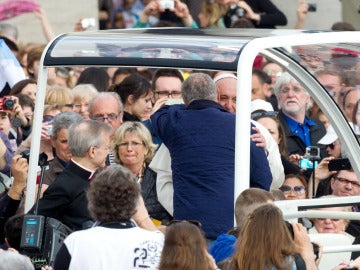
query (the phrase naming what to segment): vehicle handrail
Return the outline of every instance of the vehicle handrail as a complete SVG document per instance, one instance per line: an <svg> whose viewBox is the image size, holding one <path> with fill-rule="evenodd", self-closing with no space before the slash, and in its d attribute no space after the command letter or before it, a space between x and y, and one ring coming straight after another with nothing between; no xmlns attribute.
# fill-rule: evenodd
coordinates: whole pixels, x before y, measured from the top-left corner
<svg viewBox="0 0 360 270"><path fill-rule="evenodd" d="M323 253L334 253L345 252L360 251L360 245L358 244L354 245L350 245L334 246L323 246Z"/></svg>
<svg viewBox="0 0 360 270"><path fill-rule="evenodd" d="M317 210L307 210L305 211L304 211L287 212L283 214L284 219L303 218L301 217L310 218L322 218L339 219L356 220L360 220L360 213L356 212L333 211Z"/></svg>

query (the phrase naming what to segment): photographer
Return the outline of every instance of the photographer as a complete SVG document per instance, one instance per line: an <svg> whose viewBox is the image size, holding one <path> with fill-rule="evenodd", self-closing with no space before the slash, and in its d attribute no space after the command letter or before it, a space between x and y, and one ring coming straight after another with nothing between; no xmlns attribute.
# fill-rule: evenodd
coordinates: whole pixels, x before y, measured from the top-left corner
<svg viewBox="0 0 360 270"><path fill-rule="evenodd" d="M224 22L226 27L230 28L233 23L240 18L244 17L252 21L256 28L275 28L276 25L287 25L287 19L283 12L278 9L270 0L216 0L217 3L227 5L229 8L227 13L224 17Z"/></svg>
<svg viewBox="0 0 360 270"><path fill-rule="evenodd" d="M174 22L172 20L169 22L168 19L162 19L161 17L167 15L171 16L169 12L174 15L181 20L183 26L193 28L199 28L195 21L192 17L186 4L181 2L180 0L174 0L174 8L169 9L165 9L161 4L162 1L158 0L153 0L148 3L145 8L141 14L139 19L133 28L144 28L148 27L149 17L152 16L160 17L160 21L158 24L159 25L161 21L165 23L172 23Z"/></svg>
<svg viewBox="0 0 360 270"><path fill-rule="evenodd" d="M26 159L21 157L21 155L15 155L12 160L11 172L14 178L13 183L9 189L6 192L0 199L0 243L4 243L4 231L3 233L4 226L7 220L16 213L23 197L26 188L26 184L28 168L28 164Z"/></svg>

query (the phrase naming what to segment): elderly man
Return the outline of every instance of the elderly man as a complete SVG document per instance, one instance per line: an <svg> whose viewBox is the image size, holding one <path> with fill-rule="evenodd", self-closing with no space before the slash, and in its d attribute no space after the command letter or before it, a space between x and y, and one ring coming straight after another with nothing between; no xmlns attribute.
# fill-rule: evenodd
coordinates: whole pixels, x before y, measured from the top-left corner
<svg viewBox="0 0 360 270"><path fill-rule="evenodd" d="M280 111L278 117L284 129L286 137L287 150L289 154L295 154L304 155L306 147L316 145L317 143L326 133L324 125L318 119L311 119L306 116L306 111L311 105L311 101L310 96L306 90L302 87L300 83L293 78L289 73L283 73L277 80L275 87L275 94L277 98ZM320 151L321 157L326 157L326 152L325 147L321 146Z"/></svg>
<svg viewBox="0 0 360 270"><path fill-rule="evenodd" d="M279 151L278 145L271 135L269 131L263 126L259 123L251 120L251 123L258 129L256 133L252 131L253 136L257 136L257 133L259 133L264 137L266 145L265 148L268 154L268 158L273 180L270 188L275 189L279 188L282 184L285 178L283 164L282 166L281 157ZM219 104L223 106L230 112L234 114L236 113L237 77L233 73L229 72L220 72L214 79L217 89L217 100ZM271 104L261 99L254 99L251 105L252 113L256 111L265 111L269 110L273 111ZM254 81L254 77L258 78L257 77L254 72L253 75L252 87L253 89L258 87Z"/></svg>
<svg viewBox="0 0 360 270"><path fill-rule="evenodd" d="M83 224L91 220L91 217L88 212L85 191L88 187L92 177L97 169L105 166L105 161L111 147L111 139L112 129L109 125L91 120L84 120L71 126L69 130L68 144L72 155L71 161L62 173L56 177L55 181L48 187L39 201L38 208L38 214L48 217L52 217L57 219L74 230L78 230L83 228ZM34 213L35 207L30 210L30 213Z"/></svg>
<svg viewBox="0 0 360 270"><path fill-rule="evenodd" d="M123 105L118 94L114 92L101 92L89 101L89 110L90 118L99 122L104 122L109 124L113 129L114 133L118 127L122 124L123 120Z"/></svg>
<svg viewBox="0 0 360 270"><path fill-rule="evenodd" d="M235 115L228 112L217 103L217 95L216 86L209 75L201 73L193 73L184 82L181 89L185 105L164 106L151 116L151 120L156 133L168 148L171 154L174 189L174 219L197 219L203 224L203 228L208 239L214 239L221 233L225 232L233 226L234 179L235 127ZM269 190L271 182L271 175L264 151L251 142L251 156L250 183L252 187L257 187Z"/></svg>
<svg viewBox="0 0 360 270"><path fill-rule="evenodd" d="M89 113L90 119L100 122L108 123L113 129L113 135L123 122L123 105L118 94L114 92L101 92L90 100L88 109ZM114 156L111 150L110 151L106 161L106 165L111 165L115 164L114 160Z"/></svg>

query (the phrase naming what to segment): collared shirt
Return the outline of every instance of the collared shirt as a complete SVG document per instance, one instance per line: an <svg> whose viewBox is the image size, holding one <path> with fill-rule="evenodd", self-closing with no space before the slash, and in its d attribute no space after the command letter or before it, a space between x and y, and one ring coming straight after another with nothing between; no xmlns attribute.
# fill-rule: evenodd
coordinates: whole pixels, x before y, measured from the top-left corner
<svg viewBox="0 0 360 270"><path fill-rule="evenodd" d="M83 169L84 170L88 171L90 173L89 180L91 180L96 171L92 170L89 169L78 163L72 159L70 160L79 167Z"/></svg>
<svg viewBox="0 0 360 270"><path fill-rule="evenodd" d="M312 145L311 141L310 132L310 127L316 125L313 121L306 117L305 118L303 123L300 123L284 114L285 119L292 133L296 134L304 143L306 146L310 146Z"/></svg>

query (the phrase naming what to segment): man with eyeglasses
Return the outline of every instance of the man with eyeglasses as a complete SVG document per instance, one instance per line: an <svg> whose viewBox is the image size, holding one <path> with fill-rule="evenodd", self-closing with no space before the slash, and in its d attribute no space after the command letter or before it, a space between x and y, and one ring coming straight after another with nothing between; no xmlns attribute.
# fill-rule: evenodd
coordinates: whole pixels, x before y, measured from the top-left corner
<svg viewBox="0 0 360 270"><path fill-rule="evenodd" d="M111 92L101 92L90 100L88 109L90 115L90 119L100 122L108 123L113 128L113 132L115 132L117 128L121 125L123 121L122 116L123 118L123 105L117 93Z"/></svg>
<svg viewBox="0 0 360 270"><path fill-rule="evenodd" d="M322 84L325 89L332 97L336 103L340 106L341 106L340 96L342 91L342 87L344 86L343 81L342 75L338 72L336 70L324 69L320 69L322 70L318 70L315 74L316 79Z"/></svg>
<svg viewBox="0 0 360 270"><path fill-rule="evenodd" d="M317 119L313 119L306 116L307 109L311 107L311 100L309 94L299 82L288 73L283 73L277 80L275 87L275 94L277 98L280 111L278 117L284 129L286 137L287 151L289 155L296 154L303 156L305 153L307 147L316 145L319 140L325 135L326 131L324 125ZM325 149L322 145L320 148L320 154L321 158L328 156Z"/></svg>
<svg viewBox="0 0 360 270"><path fill-rule="evenodd" d="M166 103L168 99L182 99L181 88L182 82L184 81L183 76L179 70L173 69L158 69L154 74L152 81L152 89L154 93L154 107L153 111L155 111L161 107Z"/></svg>
<svg viewBox="0 0 360 270"><path fill-rule="evenodd" d="M339 196L360 196L360 184L357 177L355 172L352 170L341 170L332 176L330 182L332 191L332 195ZM345 231L355 237L360 237L360 222L357 220L351 220ZM359 204L352 207L354 212L359 212Z"/></svg>
<svg viewBox="0 0 360 270"><path fill-rule="evenodd" d="M123 122L123 105L118 94L114 92L101 92L90 100L88 108L89 114L90 119L100 122L108 123L113 129L113 135ZM111 165L115 164L114 156L111 150L107 158L106 163L107 165Z"/></svg>

